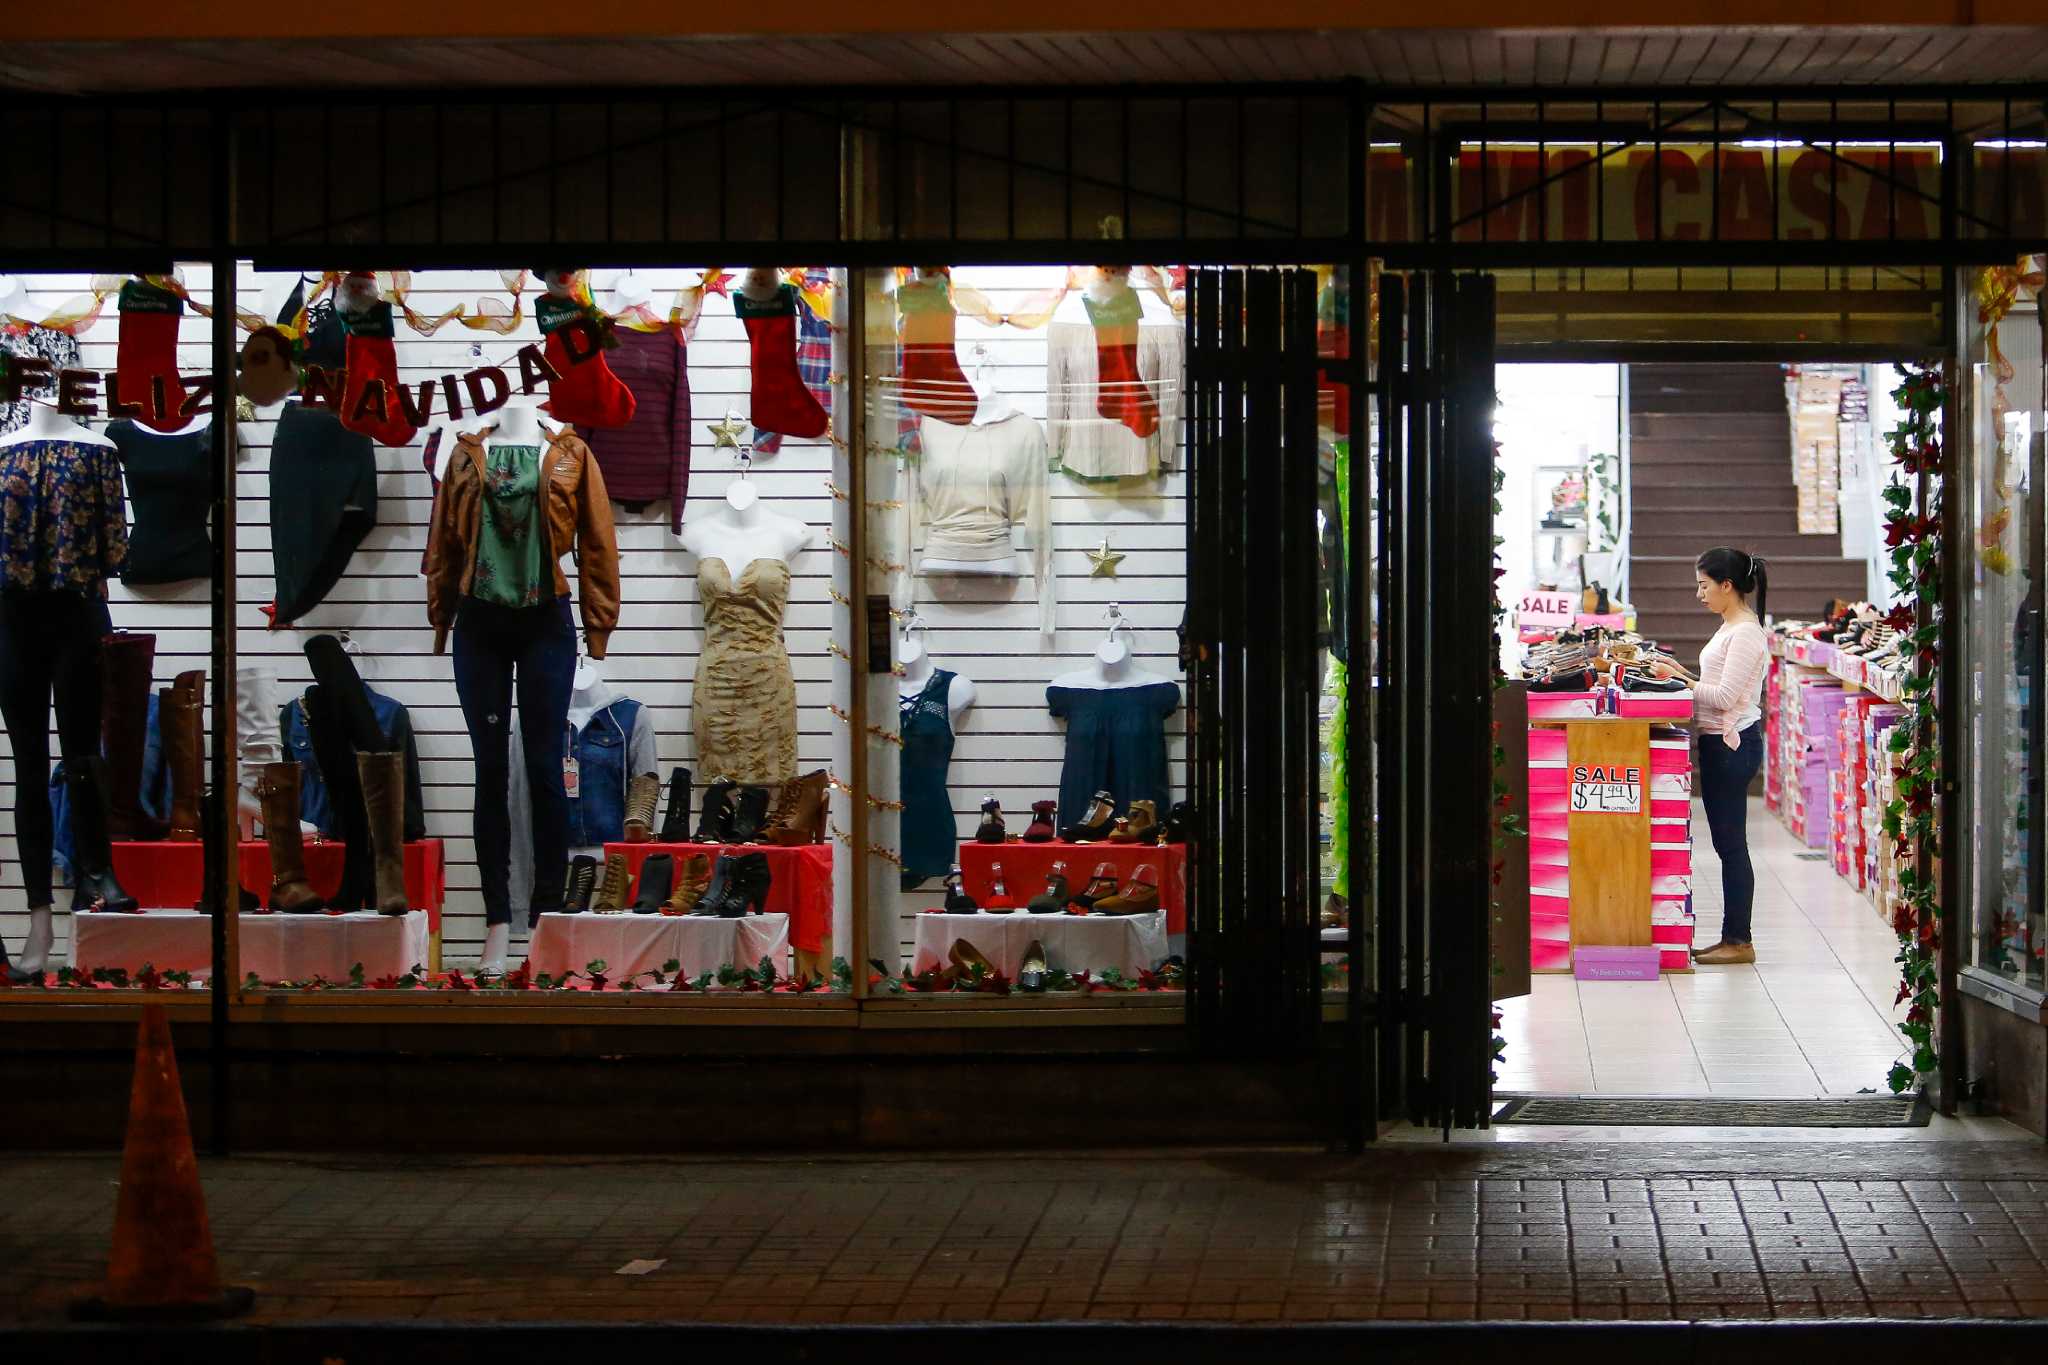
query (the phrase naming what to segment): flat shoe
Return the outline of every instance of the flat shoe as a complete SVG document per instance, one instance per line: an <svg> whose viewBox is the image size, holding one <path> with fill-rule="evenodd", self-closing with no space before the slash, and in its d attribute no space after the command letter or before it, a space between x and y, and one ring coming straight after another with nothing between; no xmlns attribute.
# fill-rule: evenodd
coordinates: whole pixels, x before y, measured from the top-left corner
<svg viewBox="0 0 2048 1365"><path fill-rule="evenodd" d="M1752 944L1722 943L1698 955L1695 960L1702 965L1735 965L1754 964L1757 958Z"/></svg>

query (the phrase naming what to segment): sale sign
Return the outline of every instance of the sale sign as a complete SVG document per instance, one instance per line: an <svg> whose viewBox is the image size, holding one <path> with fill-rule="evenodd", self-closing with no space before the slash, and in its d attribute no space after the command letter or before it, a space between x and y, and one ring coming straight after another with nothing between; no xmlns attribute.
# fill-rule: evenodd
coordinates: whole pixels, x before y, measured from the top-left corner
<svg viewBox="0 0 2048 1365"><path fill-rule="evenodd" d="M1638 765L1608 764L1574 764L1570 771L1570 809L1575 812L1590 813L1639 814L1642 809L1643 768Z"/></svg>
<svg viewBox="0 0 2048 1365"><path fill-rule="evenodd" d="M1574 625L1575 595L1561 592L1532 592L1522 596L1517 609L1517 621L1522 639L1526 641L1570 628Z"/></svg>

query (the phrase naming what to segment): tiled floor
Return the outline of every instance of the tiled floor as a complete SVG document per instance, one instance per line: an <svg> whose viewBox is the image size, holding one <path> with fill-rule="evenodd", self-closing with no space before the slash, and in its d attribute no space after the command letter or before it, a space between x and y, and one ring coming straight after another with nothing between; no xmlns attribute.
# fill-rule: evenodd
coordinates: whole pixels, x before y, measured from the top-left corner
<svg viewBox="0 0 2048 1365"><path fill-rule="evenodd" d="M903 1160L486 1161L247 1159L204 1164L215 1237L225 1275L258 1291L255 1320L522 1322L557 1320L763 1323L1641 1319L2048 1316L2048 1152L2039 1143L1849 1144L1830 1141L1766 1147L1706 1143L1480 1148L1387 1147L1354 1159L1298 1150L1120 1155L1074 1153ZM118 1159L112 1155L11 1158L0 1214L0 1323L54 1322L103 1267Z"/></svg>
<svg viewBox="0 0 2048 1365"><path fill-rule="evenodd" d="M1496 1088L1502 1092L1653 1094L1807 1097L1885 1088L1885 1075L1904 1042L1893 1028L1897 941L1869 902L1821 861L1802 860L1803 849L1761 802L1753 799L1747 825L1757 883L1753 927L1759 961L1753 966L1704 968L1643 983L1579 983L1568 975L1539 975L1529 997L1503 1003L1507 1050ZM1718 941L1722 902L1720 865L1697 810L1694 815L1694 895L1700 944Z"/></svg>

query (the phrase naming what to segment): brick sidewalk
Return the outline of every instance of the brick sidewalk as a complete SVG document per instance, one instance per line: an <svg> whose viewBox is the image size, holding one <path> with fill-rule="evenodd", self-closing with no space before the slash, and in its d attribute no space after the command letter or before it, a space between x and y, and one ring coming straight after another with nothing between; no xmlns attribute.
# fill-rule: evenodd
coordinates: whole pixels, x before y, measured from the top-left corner
<svg viewBox="0 0 2048 1365"><path fill-rule="evenodd" d="M861 1160L480 1161L239 1159L204 1169L220 1259L232 1280L258 1288L256 1320L687 1321L818 1324L957 1321L1702 1320L1739 1318L2048 1316L2048 1150L2033 1142L1388 1147L1356 1159L1289 1151ZM100 1155L7 1158L0 1212L0 1322L52 1321L102 1267L119 1162ZM664 1263L642 1276L615 1273L636 1258Z"/></svg>

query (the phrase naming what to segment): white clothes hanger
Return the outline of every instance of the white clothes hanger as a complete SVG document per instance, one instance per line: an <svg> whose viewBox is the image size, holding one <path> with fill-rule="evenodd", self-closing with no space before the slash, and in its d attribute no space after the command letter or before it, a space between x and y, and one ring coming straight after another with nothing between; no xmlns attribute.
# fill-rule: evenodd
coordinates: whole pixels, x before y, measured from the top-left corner
<svg viewBox="0 0 2048 1365"><path fill-rule="evenodd" d="M1105 637L1094 652L1095 659L1106 669L1114 669L1128 662L1131 652L1128 640L1119 640L1119 633L1128 633L1129 622L1122 612L1119 604L1111 603L1103 617L1109 624Z"/></svg>
<svg viewBox="0 0 2048 1365"><path fill-rule="evenodd" d="M374 662L359 642L353 638L349 630L336 631L343 653L350 658L359 676L367 683L375 674Z"/></svg>

